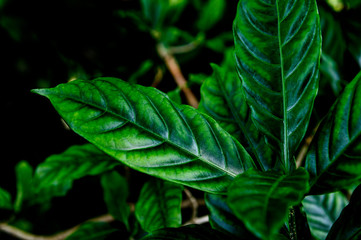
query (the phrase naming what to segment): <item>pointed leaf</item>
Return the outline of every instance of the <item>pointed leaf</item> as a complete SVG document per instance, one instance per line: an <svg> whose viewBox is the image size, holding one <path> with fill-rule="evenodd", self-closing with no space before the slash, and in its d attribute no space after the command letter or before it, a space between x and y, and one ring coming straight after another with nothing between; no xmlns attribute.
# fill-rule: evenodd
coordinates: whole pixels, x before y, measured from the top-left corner
<svg viewBox="0 0 361 240"><path fill-rule="evenodd" d="M240 142L254 158L258 160L258 168L262 170L268 170L272 164L270 160L274 160L271 154L270 148L266 144L264 137L259 132L253 123L250 114L250 110L244 99L241 82L235 73L229 71L224 67L222 68L212 63L213 72L214 71L212 76L206 79L201 88L201 102L200 100L199 110L206 113L213 118L226 130Z"/></svg>
<svg viewBox="0 0 361 240"><path fill-rule="evenodd" d="M142 189L138 200L135 206L135 214L140 224L145 231L150 232L163 228L180 227L182 222L181 207L182 198L182 194L183 186L175 184L159 179L152 179L144 184Z"/></svg>
<svg viewBox="0 0 361 240"><path fill-rule="evenodd" d="M242 220L250 231L258 237L268 239L278 232L287 218L289 207L300 203L304 195L309 190L308 181L308 174L305 169L299 168L290 175L284 175L278 172L273 171L261 172L252 169L238 176L228 189L228 204L238 218Z"/></svg>
<svg viewBox="0 0 361 240"><path fill-rule="evenodd" d="M325 239L327 235L333 224L339 216L342 210L347 204L348 202L344 195L339 192L333 193L324 195L320 195L308 196L304 199L302 203L305 211L307 215L307 219L313 236L319 239Z"/></svg>
<svg viewBox="0 0 361 240"><path fill-rule="evenodd" d="M102 240L109 239L109 236L115 232L119 231L118 230L107 223L103 222L88 222L83 224L76 230L76 231L66 238L66 240Z"/></svg>
<svg viewBox="0 0 361 240"><path fill-rule="evenodd" d="M16 176L17 194L16 199L14 204L14 208L15 212L20 212L22 208L24 201L29 200L33 197L34 192L33 185L33 169L28 162L24 161L22 161L17 164L15 168L16 170Z"/></svg>
<svg viewBox="0 0 361 240"><path fill-rule="evenodd" d="M332 227L326 239L327 240L356 240L361 239L361 219L360 215L361 209L361 185L356 188L351 198L350 202L343 210L340 216L336 221Z"/></svg>
<svg viewBox="0 0 361 240"><path fill-rule="evenodd" d="M229 237L229 236L210 228L211 227L207 227L200 225L189 225L184 227L176 228L171 228L161 229L151 233L141 239L144 240L210 240L208 239L216 240L233 239Z"/></svg>
<svg viewBox="0 0 361 240"><path fill-rule="evenodd" d="M0 209L5 209L12 210L13 206L11 199L11 197L10 193L5 190L1 188L0 189Z"/></svg>
<svg viewBox="0 0 361 240"><path fill-rule="evenodd" d="M348 187L361 180L361 88L361 72L356 77L345 89L321 125L313 140L310 150L307 155L306 160L306 167L310 174L311 190L311 194L318 194L336 191Z"/></svg>
<svg viewBox="0 0 361 240"><path fill-rule="evenodd" d="M188 106L175 104L163 93L153 88L148 88L137 85L132 85L121 80L113 78L99 78L92 81L79 80L70 82L51 89L35 90L39 94L47 96L64 119L74 131L88 140L107 153L126 164L135 169L164 179L214 193L225 193L227 187L234 177L253 165L252 160L244 148L211 118Z"/></svg>
<svg viewBox="0 0 361 240"><path fill-rule="evenodd" d="M128 221L130 214L130 208L127 203L128 191L128 186L127 182L124 177L120 175L115 171L114 171L103 174L101 177L101 182L104 192L104 199L107 206L109 212L115 219L124 223L128 230L130 230L129 221Z"/></svg>
<svg viewBox="0 0 361 240"><path fill-rule="evenodd" d="M276 153L280 154L286 173L294 167L292 157L305 134L311 114L318 87L318 70L321 48L321 39L319 19L315 0L296 0L292 1L280 0L269 2L258 0L240 0L238 7L237 16L234 22L234 28L236 66L243 85L246 99L252 111L252 118L258 129L265 133L274 148Z"/></svg>

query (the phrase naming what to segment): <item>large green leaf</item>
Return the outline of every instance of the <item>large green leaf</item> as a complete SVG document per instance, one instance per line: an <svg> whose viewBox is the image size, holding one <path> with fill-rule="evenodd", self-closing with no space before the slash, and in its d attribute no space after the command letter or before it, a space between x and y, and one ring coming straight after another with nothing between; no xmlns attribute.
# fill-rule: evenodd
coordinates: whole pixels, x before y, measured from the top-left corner
<svg viewBox="0 0 361 240"><path fill-rule="evenodd" d="M13 207L12 200L11 202L11 197L10 193L5 190L1 188L0 189L0 209L6 209L11 210Z"/></svg>
<svg viewBox="0 0 361 240"><path fill-rule="evenodd" d="M127 203L128 191L128 185L126 179L120 175L115 171L104 173L101 177L101 182L104 192L104 200L107 206L109 213L117 220L125 224L128 230L130 230L129 221L130 212L130 208Z"/></svg>
<svg viewBox="0 0 361 240"><path fill-rule="evenodd" d="M272 157L270 149L266 144L264 137L259 132L253 123L250 114L250 110L243 97L241 81L239 80L234 72L229 71L224 67L219 67L213 64L212 67L214 71L212 76L206 79L201 88L201 99L199 107L199 110L206 113L215 119L222 127L239 140L242 145L248 150L248 152L258 160L258 168L262 170L268 170L272 165L271 161L276 159Z"/></svg>
<svg viewBox="0 0 361 240"><path fill-rule="evenodd" d="M268 239L277 234L287 218L289 207L296 205L302 201L304 195L309 191L308 179L309 177L306 169L299 168L290 175L286 175L272 170L265 172L260 172L253 169L249 170L242 174L240 174L230 186L228 190L228 204L238 218L242 220L248 229L256 236L264 239Z"/></svg>
<svg viewBox="0 0 361 240"><path fill-rule="evenodd" d="M183 187L160 179L152 179L144 184L142 189L138 200L135 206L135 214L140 224L145 231L150 232L160 229L165 228L180 227L182 222L181 207L182 197L182 193Z"/></svg>
<svg viewBox="0 0 361 240"><path fill-rule="evenodd" d="M254 165L252 159L239 142L226 132L210 117L188 106L175 104L163 93L155 89L130 84L116 78L99 78L92 81L78 80L63 84L51 89L34 90L39 94L46 96L50 99L56 109L72 129L107 153L133 168L142 172L171 181L214 193L226 193L226 188L235 177L246 169Z"/></svg>
<svg viewBox="0 0 361 240"><path fill-rule="evenodd" d="M141 239L144 240L198 240L207 240L212 239L216 240L233 239L233 238L229 236L210 228L211 227L207 227L200 225L189 225L184 227L176 228L171 228L161 229L153 232Z"/></svg>
<svg viewBox="0 0 361 240"><path fill-rule="evenodd" d="M276 152L281 157L286 173L295 166L292 157L305 134L312 110L314 100L316 96L318 87L318 71L321 48L320 24L315 0L295 0L291 1L285 0L268 1L260 0L240 0L238 7L237 16L234 22L234 30L236 65L244 90L246 99L251 108L253 121L260 130L265 133Z"/></svg>
<svg viewBox="0 0 361 240"><path fill-rule="evenodd" d="M340 189L348 187L361 180L361 88L361 72L356 77L345 89L322 123L316 135L313 140L310 150L307 155L306 160L306 167L310 174L310 180L312 188L310 193L318 194L336 191Z"/></svg>
<svg viewBox="0 0 361 240"><path fill-rule="evenodd" d="M361 239L361 219L360 215L361 209L361 185L356 188L351 198L349 205L345 207L340 216L336 221L332 227L326 239L327 240L357 240Z"/></svg>
<svg viewBox="0 0 361 240"><path fill-rule="evenodd" d="M333 224L339 216L342 210L347 204L348 202L345 196L342 193L338 192L324 195L320 195L308 196L304 199L302 203L305 211L307 215L307 219L313 236L319 239L325 239L327 235Z"/></svg>

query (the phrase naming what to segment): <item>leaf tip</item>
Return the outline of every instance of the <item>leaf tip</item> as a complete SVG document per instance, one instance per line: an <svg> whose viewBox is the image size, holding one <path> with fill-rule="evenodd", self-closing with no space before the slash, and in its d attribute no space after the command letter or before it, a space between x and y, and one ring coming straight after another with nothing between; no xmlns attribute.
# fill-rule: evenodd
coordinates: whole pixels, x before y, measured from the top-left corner
<svg viewBox="0 0 361 240"><path fill-rule="evenodd" d="M50 93L50 89L46 89L47 88L43 89L32 89L31 92L34 93L39 94L39 95L47 97Z"/></svg>

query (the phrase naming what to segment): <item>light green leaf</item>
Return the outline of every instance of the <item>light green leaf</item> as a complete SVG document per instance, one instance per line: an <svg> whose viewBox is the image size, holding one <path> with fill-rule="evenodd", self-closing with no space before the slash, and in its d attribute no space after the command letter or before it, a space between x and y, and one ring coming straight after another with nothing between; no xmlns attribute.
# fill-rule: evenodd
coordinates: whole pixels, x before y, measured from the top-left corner
<svg viewBox="0 0 361 240"><path fill-rule="evenodd" d="M294 168L293 155L304 136L307 129L318 87L318 71L321 48L321 36L319 19L315 0L296 0L292 1L282 0L267 2L260 0L241 0L238 5L237 17L234 22L234 34L235 44L236 66L243 86L246 99L252 111L252 118L258 129L264 133L277 154L279 154L286 173Z"/></svg>
<svg viewBox="0 0 361 240"><path fill-rule="evenodd" d="M17 164L15 168L16 172L16 176L17 194L16 199L14 204L14 208L15 212L20 212L22 208L24 201L29 200L33 197L34 192L33 185L33 169L29 163L25 161L22 161Z"/></svg>
<svg viewBox="0 0 361 240"><path fill-rule="evenodd" d="M221 240L228 239L232 240L233 238L228 235L226 235L211 228L200 225L188 225L183 227L177 228L167 228L158 230L153 232L149 234L140 240L210 240L208 239L217 240Z"/></svg>
<svg viewBox="0 0 361 240"><path fill-rule="evenodd" d="M340 217L336 221L332 227L326 239L327 240L357 240L361 239L361 220L360 216L361 208L361 185L356 188L356 189L353 193L349 204L342 210Z"/></svg>
<svg viewBox="0 0 361 240"><path fill-rule="evenodd" d="M11 199L11 197L10 193L5 190L1 188L0 189L0 209L6 209L11 210L13 209L13 205Z"/></svg>
<svg viewBox="0 0 361 240"><path fill-rule="evenodd" d="M310 174L311 194L319 194L332 192L349 187L361 180L361 88L361 73L359 73L351 83L347 86L322 123L317 132L314 138L306 158L306 167Z"/></svg>
<svg viewBox="0 0 361 240"><path fill-rule="evenodd" d="M213 27L218 21L222 19L226 5L226 0L208 0L206 4L202 7L200 12L198 22L197 20L196 25L200 31L207 31Z"/></svg>
<svg viewBox="0 0 361 240"><path fill-rule="evenodd" d="M34 90L39 94L46 96L50 99L56 109L73 130L113 157L135 169L148 174L205 191L216 193L225 193L227 187L235 176L254 165L251 158L243 147L211 118L186 105L178 105L169 100L167 95L153 88L148 88L137 85L132 85L121 80L113 78L99 78L92 81L78 80L63 84L51 89Z"/></svg>
<svg viewBox="0 0 361 240"><path fill-rule="evenodd" d="M302 203L307 216L308 223L310 227L312 235L318 239L323 240L325 239L327 235L333 224L339 216L342 210L347 204L348 202L345 196L342 193L338 192L324 195L320 195L308 196L304 199Z"/></svg>
<svg viewBox="0 0 361 240"><path fill-rule="evenodd" d="M226 67L218 67L217 65L211 64L214 71L212 76L206 79L201 89L201 99L199 107L200 111L204 112L213 118L226 130L240 142L255 159L257 159L257 167L262 170L266 170L272 167L272 159L274 162L274 157L272 157L271 149L267 146L264 137L259 132L253 123L250 114L250 109L247 104L242 93L242 85L235 72L227 71Z"/></svg>
<svg viewBox="0 0 361 240"><path fill-rule="evenodd" d="M118 230L107 223L103 222L88 222L83 224L76 230L76 231L66 238L66 240L102 240L109 239L108 237L115 232L119 231Z"/></svg>
<svg viewBox="0 0 361 240"><path fill-rule="evenodd" d="M104 192L104 200L107 206L109 213L116 219L124 223L128 230L130 230L129 221L128 221L130 214L130 208L127 203L128 191L128 185L126 179L120 175L115 171L111 171L113 172L106 173L101 176L101 182Z"/></svg>
<svg viewBox="0 0 361 240"><path fill-rule="evenodd" d="M163 180L157 179L153 179L147 182L146 182L142 189L138 200L135 206L135 214L140 224L145 231L150 232L160 229L165 228L180 227L182 222L181 207L182 197L182 193L183 187Z"/></svg>
<svg viewBox="0 0 361 240"><path fill-rule="evenodd" d="M230 186L228 190L228 204L238 218L243 221L247 228L256 236L263 239L271 239L280 229L288 217L288 211L290 207L299 204L309 189L308 180L309 176L305 169L299 168L290 175L285 175L271 170L266 172L260 172L252 169L240 174Z"/></svg>

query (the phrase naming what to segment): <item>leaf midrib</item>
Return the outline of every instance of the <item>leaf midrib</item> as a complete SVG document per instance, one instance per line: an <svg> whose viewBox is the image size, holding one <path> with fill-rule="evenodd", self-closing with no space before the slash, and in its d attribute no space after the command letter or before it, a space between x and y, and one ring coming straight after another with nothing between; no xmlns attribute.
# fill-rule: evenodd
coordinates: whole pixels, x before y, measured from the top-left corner
<svg viewBox="0 0 361 240"><path fill-rule="evenodd" d="M180 146L170 141L142 126L120 115L108 109L95 104L82 101L82 100L75 96L64 94L58 92L57 89L50 89L42 90L44 89L40 89L38 90L34 90L38 93L45 96L50 95L56 95L60 97L67 98L92 107L97 108L105 112L113 115L114 116L124 120L130 123L151 135L159 139L165 143L166 143L177 149L178 149L210 165L216 169L220 171L225 173L233 178L234 178L238 175L234 173L220 167L212 162L205 159L200 156L199 156ZM126 99L126 97L123 98ZM74 131L76 131L75 128Z"/></svg>

